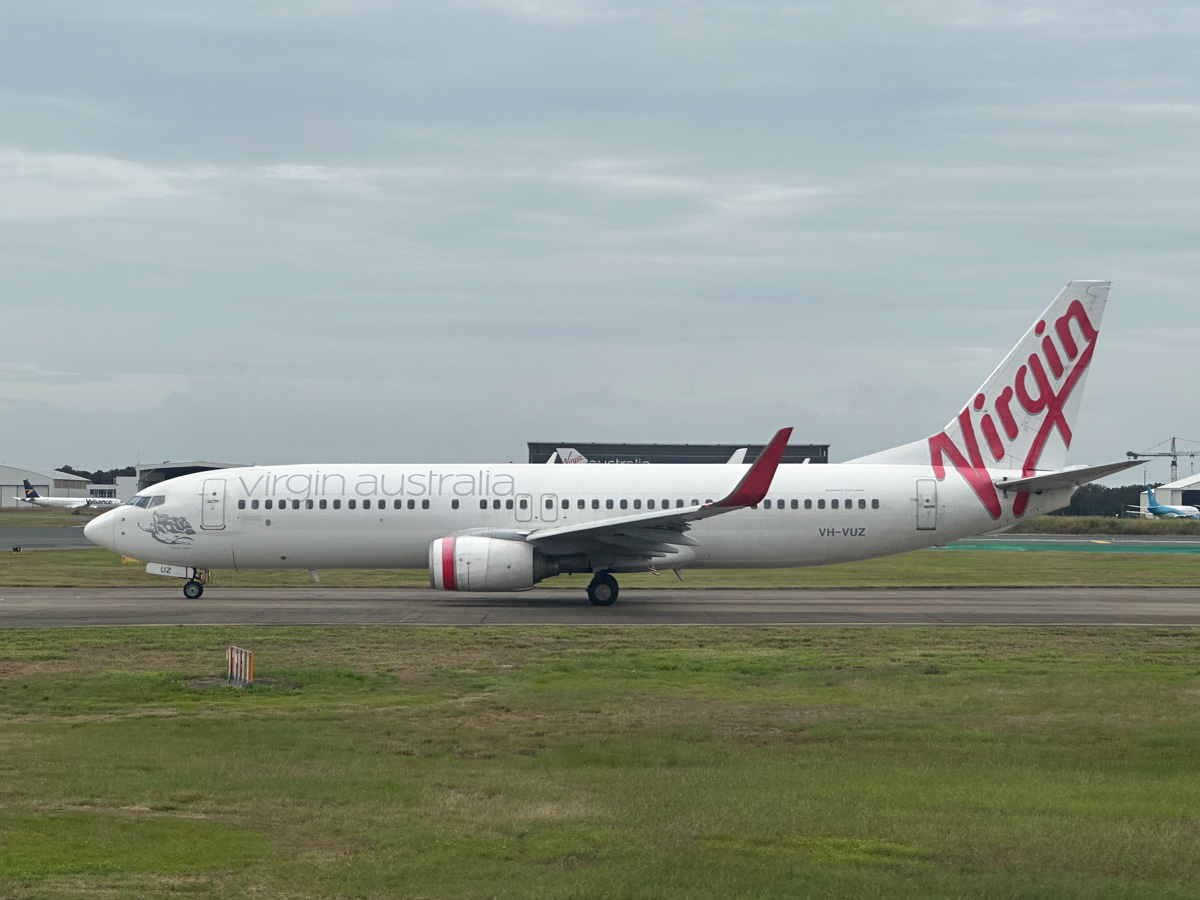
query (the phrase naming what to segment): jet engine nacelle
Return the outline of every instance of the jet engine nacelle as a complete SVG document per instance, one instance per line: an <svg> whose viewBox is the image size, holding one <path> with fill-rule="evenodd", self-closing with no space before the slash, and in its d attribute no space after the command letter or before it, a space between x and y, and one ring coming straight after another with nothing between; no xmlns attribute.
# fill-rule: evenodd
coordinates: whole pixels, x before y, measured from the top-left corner
<svg viewBox="0 0 1200 900"><path fill-rule="evenodd" d="M434 589L452 591L517 591L532 588L536 582L556 573L557 567L536 552L532 545L524 542L471 535L444 537L431 542L429 554L430 584Z"/></svg>

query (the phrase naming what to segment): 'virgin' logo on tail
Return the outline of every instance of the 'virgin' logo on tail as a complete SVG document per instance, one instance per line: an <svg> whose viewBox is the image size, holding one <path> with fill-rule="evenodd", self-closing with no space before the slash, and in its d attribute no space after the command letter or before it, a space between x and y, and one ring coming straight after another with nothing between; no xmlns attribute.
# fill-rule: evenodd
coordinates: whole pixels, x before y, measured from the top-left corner
<svg viewBox="0 0 1200 900"><path fill-rule="evenodd" d="M1000 498L987 467L977 434L981 433L989 453L997 463L1020 449L1022 429L1013 410L1013 400L1030 418L1026 430L1036 421L1038 428L1022 459L1023 477L1032 475L1051 434L1057 430L1067 448L1071 445L1072 432L1064 410L1070 395L1090 364L1098 331L1093 325L1082 303L1076 298L1068 307L1066 313L1055 321L1053 331L1059 343L1046 330L1046 320L1039 321L1034 333L1042 337L1040 345L1017 371L1013 384L1004 386L993 399L979 393L957 417L963 447L959 446L944 430L929 439L932 466L937 479L944 480L946 473L946 457L971 486L994 520L1002 515ZM1029 499L1027 494L1019 494L1013 502L1013 513L1023 515ZM1073 321L1084 344L1082 349L1072 330ZM984 411L990 399L995 415Z"/></svg>

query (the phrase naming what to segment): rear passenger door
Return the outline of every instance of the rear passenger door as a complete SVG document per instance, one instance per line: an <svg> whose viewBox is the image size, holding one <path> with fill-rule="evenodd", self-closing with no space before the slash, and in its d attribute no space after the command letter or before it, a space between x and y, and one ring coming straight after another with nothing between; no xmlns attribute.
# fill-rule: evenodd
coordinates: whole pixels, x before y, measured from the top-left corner
<svg viewBox="0 0 1200 900"><path fill-rule="evenodd" d="M917 483L917 530L936 530L937 520L937 492L936 481L932 479L918 479Z"/></svg>

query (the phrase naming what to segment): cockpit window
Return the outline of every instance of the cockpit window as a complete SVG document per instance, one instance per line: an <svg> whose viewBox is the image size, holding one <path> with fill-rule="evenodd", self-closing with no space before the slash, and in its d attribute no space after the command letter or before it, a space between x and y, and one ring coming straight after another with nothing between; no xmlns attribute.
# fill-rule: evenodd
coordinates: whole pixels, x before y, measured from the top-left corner
<svg viewBox="0 0 1200 900"><path fill-rule="evenodd" d="M151 497L147 508L154 508L161 505L165 502L165 495L157 495Z"/></svg>
<svg viewBox="0 0 1200 900"><path fill-rule="evenodd" d="M140 495L134 497L130 502L131 505L141 508L153 508L163 504L165 501L165 495L157 495L153 496L147 495Z"/></svg>
<svg viewBox="0 0 1200 900"><path fill-rule="evenodd" d="M130 502L130 505L142 508L148 507L151 497L147 495L134 497Z"/></svg>

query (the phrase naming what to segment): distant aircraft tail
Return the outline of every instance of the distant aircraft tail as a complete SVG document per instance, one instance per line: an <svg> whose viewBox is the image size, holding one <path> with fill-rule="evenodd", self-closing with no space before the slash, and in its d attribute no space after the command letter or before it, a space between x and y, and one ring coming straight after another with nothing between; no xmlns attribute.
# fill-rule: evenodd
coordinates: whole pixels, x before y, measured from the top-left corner
<svg viewBox="0 0 1200 900"><path fill-rule="evenodd" d="M1064 468L1110 285L1109 281L1072 281L1060 293L959 412L940 432L926 439L852 461L860 463L931 465L938 480L945 478L948 467L953 467L970 483L994 517L1000 517L1000 505L989 469L1017 469L1020 478Z"/></svg>
<svg viewBox="0 0 1200 900"><path fill-rule="evenodd" d="M1153 509L1159 505L1155 497L1154 490L1152 487L1147 487L1148 503L1148 508Z"/></svg>
<svg viewBox="0 0 1200 900"><path fill-rule="evenodd" d="M23 480L25 499L30 501L35 500L41 497L33 487L28 480Z"/></svg>
<svg viewBox="0 0 1200 900"><path fill-rule="evenodd" d="M561 463L572 464L584 464L589 462L588 459L581 454L574 448L557 448L557 457Z"/></svg>

